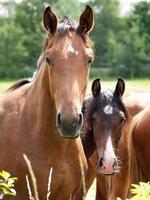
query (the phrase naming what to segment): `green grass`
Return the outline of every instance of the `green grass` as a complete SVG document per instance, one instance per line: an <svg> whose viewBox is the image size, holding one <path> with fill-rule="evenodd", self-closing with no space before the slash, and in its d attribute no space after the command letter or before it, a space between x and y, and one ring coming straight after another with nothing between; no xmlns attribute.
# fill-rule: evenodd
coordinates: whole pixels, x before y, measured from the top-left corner
<svg viewBox="0 0 150 200"><path fill-rule="evenodd" d="M126 86L126 90L133 91L139 91L141 92L150 91L150 78L149 80L147 79L136 79L134 80L125 80ZM114 88L117 81L117 77L116 79L110 80L105 80L101 79L101 82L102 88ZM0 80L0 93L2 93L8 89L15 81L14 80L12 81L8 81ZM89 91L90 90L92 82L95 79L90 79L88 89L89 87Z"/></svg>

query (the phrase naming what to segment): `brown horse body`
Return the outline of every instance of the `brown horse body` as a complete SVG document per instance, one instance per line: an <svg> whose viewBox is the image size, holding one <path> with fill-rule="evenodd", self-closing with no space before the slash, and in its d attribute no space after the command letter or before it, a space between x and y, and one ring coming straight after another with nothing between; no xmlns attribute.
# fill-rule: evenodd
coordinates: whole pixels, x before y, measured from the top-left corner
<svg viewBox="0 0 150 200"><path fill-rule="evenodd" d="M150 179L150 169L149 171L150 163L150 155L149 157L150 147L149 143L150 139L150 105L144 109L144 110L134 117L134 118L131 125L131 148L132 152L131 163L131 174L132 178L131 183L138 183L141 181L148 182Z"/></svg>
<svg viewBox="0 0 150 200"><path fill-rule="evenodd" d="M90 63L92 52L91 44L89 40L87 32L91 29L93 21L93 16L91 8L87 6L86 10L82 13L78 27L74 22L69 19L65 19L60 23L57 24L57 18L49 7L45 10L44 15L43 22L46 29L49 33L46 42L43 54L40 59L38 72L32 81L20 82L11 87L11 90L4 94L0 101L0 145L1 149L0 158L0 170L7 170L14 176L19 177L16 183L16 187L17 196L8 199L25 200L29 199L26 181L26 173L29 178L29 171L26 163L23 158L23 154L27 155L31 163L36 178L39 197L40 200L46 200L48 180L50 168L53 168L50 191L51 191L49 199L62 200L69 200L74 192L80 188L82 180L81 169L85 172L87 167L86 161L81 143L80 138L77 138L82 124L82 116L81 112L82 102L84 96L87 83L88 73L88 63ZM31 190L34 197L33 188L33 182L29 179Z"/></svg>

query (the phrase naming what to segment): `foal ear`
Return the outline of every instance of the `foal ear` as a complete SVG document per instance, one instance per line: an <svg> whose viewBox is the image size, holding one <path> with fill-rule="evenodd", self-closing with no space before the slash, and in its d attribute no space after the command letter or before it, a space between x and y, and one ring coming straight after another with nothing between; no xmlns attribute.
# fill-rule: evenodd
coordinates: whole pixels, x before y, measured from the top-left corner
<svg viewBox="0 0 150 200"><path fill-rule="evenodd" d="M47 31L49 31L53 36L55 32L56 32L57 24L57 19L56 15L52 12L50 7L48 6L45 10L43 16L43 24L46 30Z"/></svg>
<svg viewBox="0 0 150 200"><path fill-rule="evenodd" d="M125 83L123 79L119 78L118 79L114 93L118 96L123 96L125 89Z"/></svg>
<svg viewBox="0 0 150 200"><path fill-rule="evenodd" d="M93 25L94 18L93 15L93 11L92 9L88 4L85 9L81 15L80 17L78 30L83 33L87 33L88 32L92 29Z"/></svg>
<svg viewBox="0 0 150 200"><path fill-rule="evenodd" d="M98 94L100 94L101 89L100 80L101 79L97 79L93 81L92 86L92 93L95 98Z"/></svg>

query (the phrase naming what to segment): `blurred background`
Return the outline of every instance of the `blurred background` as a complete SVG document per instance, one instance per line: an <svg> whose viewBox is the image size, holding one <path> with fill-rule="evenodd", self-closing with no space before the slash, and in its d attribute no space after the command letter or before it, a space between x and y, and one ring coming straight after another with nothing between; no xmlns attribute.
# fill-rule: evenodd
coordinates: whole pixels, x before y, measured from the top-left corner
<svg viewBox="0 0 150 200"><path fill-rule="evenodd" d="M91 68L91 78L100 76L104 79L111 79L117 76L121 76L127 79L150 78L150 1L130 0L0 0L0 79L15 79L32 76L33 72L36 68L36 63L41 51L43 38L44 38L45 32L42 25L42 14L45 6L50 5L52 9L57 15L59 17L68 16L78 21L80 14L87 4L91 5L94 10L95 20L95 25L93 30L90 34L94 45L96 55L95 60Z"/></svg>

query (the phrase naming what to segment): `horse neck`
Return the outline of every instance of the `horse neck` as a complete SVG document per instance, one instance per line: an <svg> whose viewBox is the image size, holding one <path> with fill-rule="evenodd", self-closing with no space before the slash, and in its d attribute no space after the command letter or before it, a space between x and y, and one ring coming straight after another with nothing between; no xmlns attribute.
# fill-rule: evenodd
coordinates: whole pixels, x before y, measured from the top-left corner
<svg viewBox="0 0 150 200"><path fill-rule="evenodd" d="M32 85L28 94L26 105L27 112L28 114L28 118L32 123L36 125L37 128L43 132L45 131L58 132L58 131L56 128L55 117L56 119L56 111L54 102L51 97L50 91L48 69L46 66L41 66L38 72L38 73L33 81Z"/></svg>

